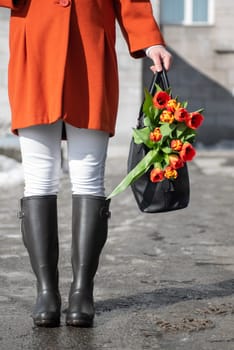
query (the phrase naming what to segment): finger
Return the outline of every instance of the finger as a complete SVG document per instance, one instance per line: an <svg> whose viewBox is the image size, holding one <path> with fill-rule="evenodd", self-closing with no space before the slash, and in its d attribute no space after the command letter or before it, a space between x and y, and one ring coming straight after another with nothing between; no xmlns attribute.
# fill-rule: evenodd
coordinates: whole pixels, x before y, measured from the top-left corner
<svg viewBox="0 0 234 350"><path fill-rule="evenodd" d="M152 69L153 67L154 71L159 72L163 70L163 67L162 62L160 58L160 56L155 56L157 57L153 57L154 66L153 64Z"/></svg>
<svg viewBox="0 0 234 350"><path fill-rule="evenodd" d="M158 72L162 71L163 67L167 70L169 70L170 67L172 62L172 56L166 49L162 48L153 48L150 52L149 56L152 60L154 64L155 68L156 71Z"/></svg>
<svg viewBox="0 0 234 350"><path fill-rule="evenodd" d="M163 68L162 64L159 64L155 65L155 70L156 72L160 72L164 69Z"/></svg>
<svg viewBox="0 0 234 350"><path fill-rule="evenodd" d="M163 56L162 59L164 67L166 70L169 70L172 63L172 54L171 56L168 52L168 54Z"/></svg>
<svg viewBox="0 0 234 350"><path fill-rule="evenodd" d="M154 67L156 66L151 66L150 68L155 75L157 72L156 68Z"/></svg>

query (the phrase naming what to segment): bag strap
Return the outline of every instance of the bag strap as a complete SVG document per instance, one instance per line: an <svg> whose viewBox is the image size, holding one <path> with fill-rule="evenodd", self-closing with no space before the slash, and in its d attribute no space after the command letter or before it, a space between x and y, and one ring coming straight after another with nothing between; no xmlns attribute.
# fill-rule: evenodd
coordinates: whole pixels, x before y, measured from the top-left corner
<svg viewBox="0 0 234 350"><path fill-rule="evenodd" d="M166 70L163 68L164 69L160 72L156 72L158 73L154 74L150 85L149 91L151 95L154 95L156 91L156 86L155 84L159 85L163 90L169 89L169 81L168 79Z"/></svg>
<svg viewBox="0 0 234 350"><path fill-rule="evenodd" d="M153 96L156 92L156 84L160 86L163 90L169 89L169 82L166 70L163 68L164 69L160 72L155 73L152 78L149 89L149 93ZM145 127L144 126L144 119L145 115L143 111L143 103L142 103L137 121L137 125L136 127L137 129Z"/></svg>

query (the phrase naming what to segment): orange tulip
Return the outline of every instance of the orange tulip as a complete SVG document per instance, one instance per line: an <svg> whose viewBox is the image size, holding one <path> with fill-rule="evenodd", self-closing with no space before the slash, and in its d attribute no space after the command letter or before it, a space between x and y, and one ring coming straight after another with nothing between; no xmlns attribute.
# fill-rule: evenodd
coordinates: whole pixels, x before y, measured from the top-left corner
<svg viewBox="0 0 234 350"><path fill-rule="evenodd" d="M158 127L156 128L155 128L153 132L150 133L150 140L153 142L157 142L161 140L162 136L161 132L159 127Z"/></svg>
<svg viewBox="0 0 234 350"><path fill-rule="evenodd" d="M167 110L165 110L161 113L160 117L160 121L165 123L169 123L169 124L173 123L174 120L174 116L172 112Z"/></svg>
<svg viewBox="0 0 234 350"><path fill-rule="evenodd" d="M178 175L178 174L177 170L176 170L170 166L167 166L165 169L164 173L164 177L168 179L176 179Z"/></svg>
<svg viewBox="0 0 234 350"><path fill-rule="evenodd" d="M173 139L170 144L170 147L175 151L180 151L182 147L183 144L181 140L177 139Z"/></svg>
<svg viewBox="0 0 234 350"><path fill-rule="evenodd" d="M167 104L166 107L166 109L172 112L176 112L174 111L177 110L179 107L180 109L181 104L179 102L178 103L176 99L170 99Z"/></svg>

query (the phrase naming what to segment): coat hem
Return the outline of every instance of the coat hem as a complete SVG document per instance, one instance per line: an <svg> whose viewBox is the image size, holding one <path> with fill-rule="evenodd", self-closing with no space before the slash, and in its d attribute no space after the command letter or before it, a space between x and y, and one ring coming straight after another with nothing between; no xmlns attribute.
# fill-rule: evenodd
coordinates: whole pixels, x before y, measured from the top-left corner
<svg viewBox="0 0 234 350"><path fill-rule="evenodd" d="M97 130L107 132L109 135L109 137L113 137L115 134L115 128L109 129L106 128L101 126L100 127L96 126L85 126L81 124L77 123L75 124L68 120L60 117L55 120L48 122L43 122L43 121L36 123L29 123L22 125L12 125L11 130L11 131L14 135L18 136L18 129L25 128L42 125L49 125L53 124L62 119L64 123L66 123L75 127L82 129ZM64 133L62 139L66 140L66 137Z"/></svg>

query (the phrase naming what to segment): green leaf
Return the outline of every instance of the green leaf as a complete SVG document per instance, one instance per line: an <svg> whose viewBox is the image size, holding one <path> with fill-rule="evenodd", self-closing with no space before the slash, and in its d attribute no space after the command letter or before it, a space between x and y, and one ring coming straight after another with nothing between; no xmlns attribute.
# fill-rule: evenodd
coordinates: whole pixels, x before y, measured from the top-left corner
<svg viewBox="0 0 234 350"><path fill-rule="evenodd" d="M156 158L156 162L154 163L154 167L156 163L158 167L162 169L164 169L169 163L169 155L166 153L162 152L162 150L158 151L158 154ZM170 154L171 152L173 150L170 150Z"/></svg>
<svg viewBox="0 0 234 350"><path fill-rule="evenodd" d="M183 141L181 142L185 142L187 141L191 143L194 141L196 134L196 130L190 129L188 129L188 130L183 136L181 140Z"/></svg>
<svg viewBox="0 0 234 350"><path fill-rule="evenodd" d="M154 168L157 168L162 169L162 167L161 162L157 161L155 162L154 162L153 166L154 164Z"/></svg>
<svg viewBox="0 0 234 350"><path fill-rule="evenodd" d="M165 90L168 94L169 95L171 96L172 90L170 87L169 88Z"/></svg>
<svg viewBox="0 0 234 350"><path fill-rule="evenodd" d="M173 123L171 124L165 123L164 123L160 126L160 130L164 138L165 137L171 136L171 135L173 131L176 127L177 126Z"/></svg>
<svg viewBox="0 0 234 350"><path fill-rule="evenodd" d="M202 113L204 110L204 108L200 108L202 109L199 109L195 112L199 113Z"/></svg>
<svg viewBox="0 0 234 350"><path fill-rule="evenodd" d="M133 129L133 133L134 141L137 145L138 144L144 143L148 148L152 148L152 143L149 138L150 131L149 127L144 127L146 128L137 129Z"/></svg>
<svg viewBox="0 0 234 350"><path fill-rule="evenodd" d="M143 112L149 117L153 116L152 115L151 106L152 108L152 96L146 88L145 87L144 93L145 91L145 99L143 105Z"/></svg>
<svg viewBox="0 0 234 350"><path fill-rule="evenodd" d="M179 139L179 137L180 139L183 133L184 133L187 128L186 124L182 123L178 124L176 128L175 133L176 134L175 137Z"/></svg>
<svg viewBox="0 0 234 350"><path fill-rule="evenodd" d="M153 119L152 121L154 125L154 127L160 126L159 125L160 118L161 112L162 110L155 108L154 111Z"/></svg>
<svg viewBox="0 0 234 350"><path fill-rule="evenodd" d="M144 118L144 125L147 127L151 128L152 126L152 124L150 119L148 116Z"/></svg>
<svg viewBox="0 0 234 350"><path fill-rule="evenodd" d="M126 190L128 186L129 186L139 178L146 172L147 172L150 167L157 159L157 151L155 150L150 150L140 162L132 169L120 183L111 193L107 198L108 199L109 199L119 194L125 190Z"/></svg>
<svg viewBox="0 0 234 350"><path fill-rule="evenodd" d="M186 142L193 143L195 138L195 135L189 135L185 137L184 137L182 141L183 143Z"/></svg>
<svg viewBox="0 0 234 350"><path fill-rule="evenodd" d="M161 148L161 149L164 153L168 154L172 153L172 149L170 147L166 146L164 147Z"/></svg>
<svg viewBox="0 0 234 350"><path fill-rule="evenodd" d="M187 108L188 104L188 102L187 101L183 101L181 104L182 109L183 108Z"/></svg>
<svg viewBox="0 0 234 350"><path fill-rule="evenodd" d="M164 90L157 84L155 84L157 92L162 91Z"/></svg>
<svg viewBox="0 0 234 350"><path fill-rule="evenodd" d="M164 161L164 166L168 166L170 162L169 159L169 155L167 154L165 154Z"/></svg>

